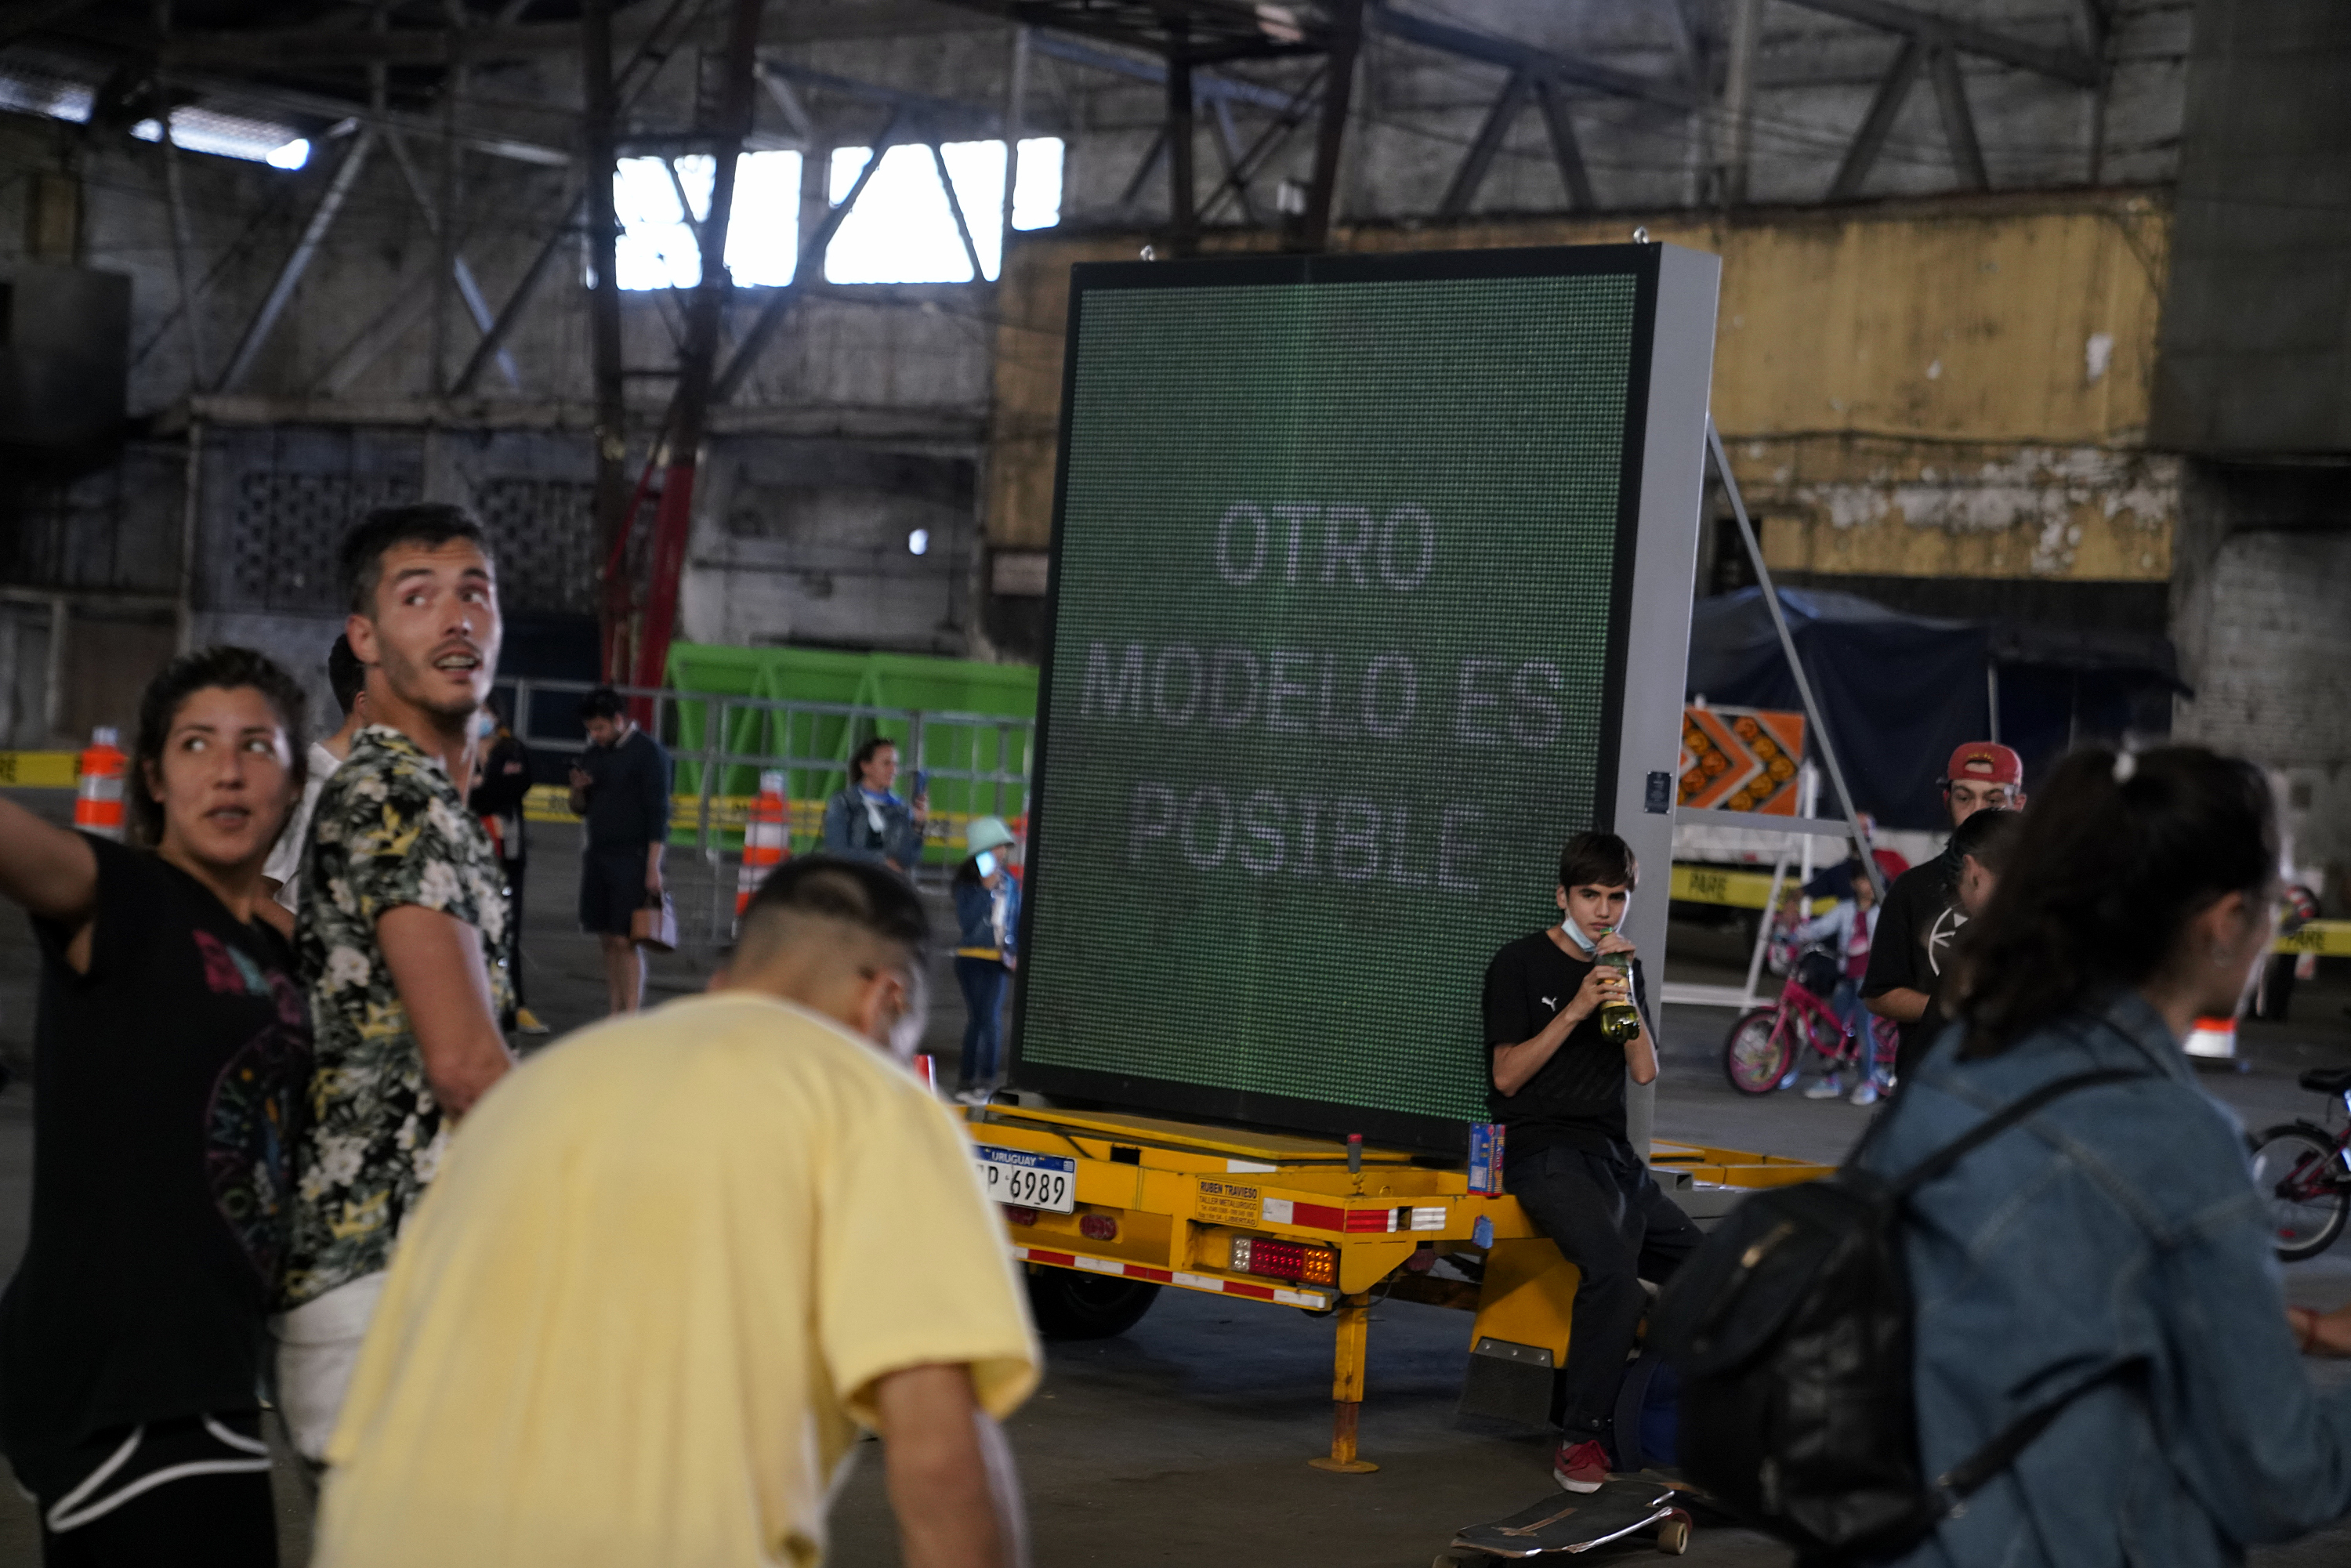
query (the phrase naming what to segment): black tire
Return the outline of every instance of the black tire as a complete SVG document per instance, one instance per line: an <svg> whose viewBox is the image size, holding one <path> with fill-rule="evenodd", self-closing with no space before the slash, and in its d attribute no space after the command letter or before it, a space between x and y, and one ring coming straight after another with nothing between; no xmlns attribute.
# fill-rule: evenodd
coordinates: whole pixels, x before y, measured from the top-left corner
<svg viewBox="0 0 2351 1568"><path fill-rule="evenodd" d="M1739 1093L1758 1097L1774 1092L1794 1062L1797 1047L1794 1028L1781 1029L1775 1051L1771 1039L1779 1013L1778 1008L1759 1008L1742 1015L1725 1037L1723 1062L1727 1080Z"/></svg>
<svg viewBox="0 0 2351 1568"><path fill-rule="evenodd" d="M1047 1266L1035 1266L1030 1269L1027 1282L1033 1320L1040 1336L1049 1340L1086 1340L1112 1337L1125 1332L1144 1317L1162 1287L1149 1282Z"/></svg>
<svg viewBox="0 0 2351 1568"><path fill-rule="evenodd" d="M2273 1245L2281 1261L2299 1261L2321 1253L2339 1237L2351 1212L2351 1182L2346 1182L2335 1138L2314 1124L2301 1122L2275 1125L2251 1140L2252 1175L2267 1211ZM2324 1184L2290 1193L2283 1188L2299 1177L2305 1183L2314 1172L2328 1172Z"/></svg>

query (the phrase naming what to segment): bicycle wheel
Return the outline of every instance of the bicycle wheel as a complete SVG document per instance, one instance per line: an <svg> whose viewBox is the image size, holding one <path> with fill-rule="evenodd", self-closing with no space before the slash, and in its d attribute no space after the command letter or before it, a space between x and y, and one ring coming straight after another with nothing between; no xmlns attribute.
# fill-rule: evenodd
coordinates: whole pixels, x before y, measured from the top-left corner
<svg viewBox="0 0 2351 1568"><path fill-rule="evenodd" d="M2294 1261L2314 1257L2335 1241L2351 1212L2351 1186L2346 1186L2335 1139L2313 1124L2294 1123L2273 1126L2252 1140L2252 1166L2256 1187L2267 1207L2273 1247L2281 1260Z"/></svg>
<svg viewBox="0 0 2351 1568"><path fill-rule="evenodd" d="M1724 1070L1730 1085L1741 1094L1761 1095L1773 1092L1792 1064L1796 1045L1793 1028L1779 1028L1780 1013L1777 1008L1758 1008L1740 1017L1725 1038Z"/></svg>

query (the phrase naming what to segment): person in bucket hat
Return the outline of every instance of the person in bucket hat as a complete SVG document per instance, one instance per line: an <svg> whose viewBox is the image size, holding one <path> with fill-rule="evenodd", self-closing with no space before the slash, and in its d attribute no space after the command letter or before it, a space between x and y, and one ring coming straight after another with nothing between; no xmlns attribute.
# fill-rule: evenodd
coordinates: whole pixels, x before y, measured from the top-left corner
<svg viewBox="0 0 2351 1568"><path fill-rule="evenodd" d="M1002 1013L1010 974L1016 967L1020 887L1011 872L1019 852L1018 838L1001 818L984 816L973 819L966 831L967 855L956 872L952 891L960 932L953 961L968 1012L959 1068L957 1098L972 1103L984 1101L998 1078L1001 1064Z"/></svg>

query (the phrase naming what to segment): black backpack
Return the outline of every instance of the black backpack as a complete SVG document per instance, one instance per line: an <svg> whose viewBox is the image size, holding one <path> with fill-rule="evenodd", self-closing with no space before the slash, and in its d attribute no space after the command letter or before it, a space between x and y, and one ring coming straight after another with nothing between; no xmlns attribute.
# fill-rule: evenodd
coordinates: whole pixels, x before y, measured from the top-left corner
<svg viewBox="0 0 2351 1568"><path fill-rule="evenodd" d="M1672 1277L1652 1319L1652 1340L1673 1363L1683 1385L1678 1451L1685 1474L1749 1523L1798 1547L1802 1560L1834 1562L1895 1553L1920 1539L1978 1488L2005 1469L2084 1387L2030 1410L1946 1475L1921 1475L1914 1406L1913 1314L1899 1226L1910 1193L1951 1170L1966 1155L2064 1094L2147 1075L2144 1071L2109 1068L2045 1083L1892 1180L1859 1168L1856 1156L1827 1180L1761 1191L1730 1213Z"/></svg>

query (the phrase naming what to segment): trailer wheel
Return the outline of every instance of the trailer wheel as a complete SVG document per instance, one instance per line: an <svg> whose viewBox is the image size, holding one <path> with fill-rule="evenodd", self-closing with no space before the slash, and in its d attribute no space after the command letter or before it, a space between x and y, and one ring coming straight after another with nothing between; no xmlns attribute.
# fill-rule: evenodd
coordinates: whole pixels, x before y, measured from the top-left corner
<svg viewBox="0 0 2351 1568"><path fill-rule="evenodd" d="M1050 1340L1080 1340L1113 1337L1128 1330L1149 1311L1161 1288L1158 1284L1049 1267L1032 1267L1026 1284L1035 1323L1040 1336Z"/></svg>

